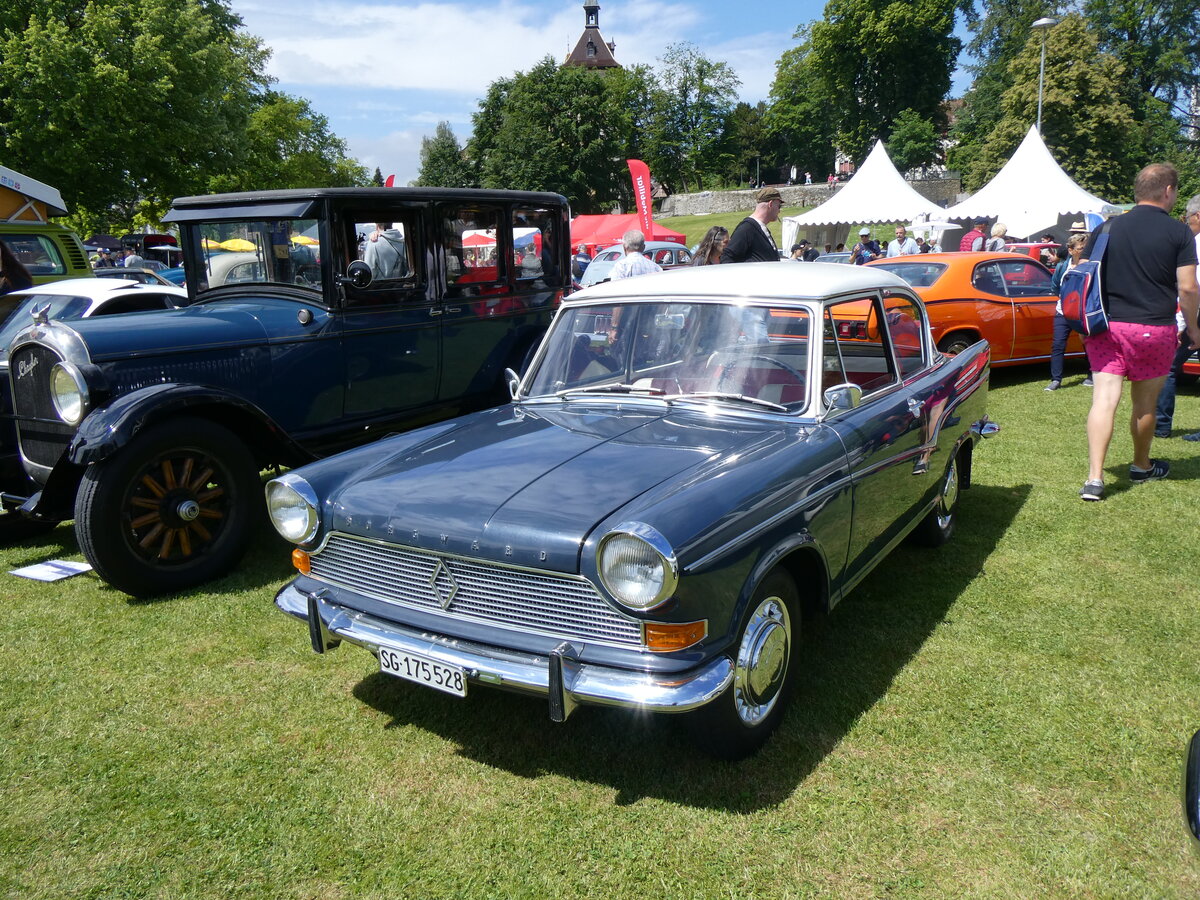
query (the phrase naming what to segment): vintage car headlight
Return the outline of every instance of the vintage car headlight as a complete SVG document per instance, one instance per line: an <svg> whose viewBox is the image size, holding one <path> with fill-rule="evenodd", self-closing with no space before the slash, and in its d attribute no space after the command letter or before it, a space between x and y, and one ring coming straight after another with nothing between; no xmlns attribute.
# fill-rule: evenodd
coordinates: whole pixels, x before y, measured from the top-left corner
<svg viewBox="0 0 1200 900"><path fill-rule="evenodd" d="M319 526L318 505L315 494L310 485L300 477L289 473L268 483L266 490L268 512L273 525L284 538L294 543L303 543L315 536Z"/></svg>
<svg viewBox="0 0 1200 900"><path fill-rule="evenodd" d="M605 537L601 543L598 554L598 571L604 586L620 604L635 610L648 610L660 604L673 594L678 582L677 564L670 546L658 532L644 525L634 525L621 528Z"/></svg>
<svg viewBox="0 0 1200 900"><path fill-rule="evenodd" d="M53 405L60 419L67 424L73 426L79 424L87 412L89 401L89 392L86 380L80 370L74 365L68 362L57 362L51 370L50 383Z"/></svg>

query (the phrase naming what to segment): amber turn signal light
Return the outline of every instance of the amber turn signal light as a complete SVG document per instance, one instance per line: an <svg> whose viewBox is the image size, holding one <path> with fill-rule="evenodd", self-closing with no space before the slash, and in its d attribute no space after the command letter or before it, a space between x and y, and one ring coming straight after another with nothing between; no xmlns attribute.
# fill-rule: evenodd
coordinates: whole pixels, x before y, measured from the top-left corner
<svg viewBox="0 0 1200 900"><path fill-rule="evenodd" d="M301 549L297 548L292 551L291 557L293 566L303 574L308 575L311 571L311 559L309 553Z"/></svg>
<svg viewBox="0 0 1200 900"><path fill-rule="evenodd" d="M668 652L681 650L692 646L704 639L707 634L707 619L694 622L676 623L647 622L644 626L644 638L647 649L653 652Z"/></svg>

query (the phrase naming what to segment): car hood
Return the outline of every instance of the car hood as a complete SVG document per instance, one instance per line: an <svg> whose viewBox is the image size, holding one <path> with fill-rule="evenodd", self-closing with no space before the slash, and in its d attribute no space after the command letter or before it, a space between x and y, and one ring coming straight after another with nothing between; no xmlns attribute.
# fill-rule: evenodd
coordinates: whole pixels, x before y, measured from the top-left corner
<svg viewBox="0 0 1200 900"><path fill-rule="evenodd" d="M460 426L413 445L360 472L328 497L325 504L328 528L439 552L500 560L510 564L572 572L577 570L580 549L591 530L615 511L665 481L743 446L746 438L735 429L699 424L691 417L685 424L655 410L607 409L571 404L548 411L511 406L464 418Z"/></svg>

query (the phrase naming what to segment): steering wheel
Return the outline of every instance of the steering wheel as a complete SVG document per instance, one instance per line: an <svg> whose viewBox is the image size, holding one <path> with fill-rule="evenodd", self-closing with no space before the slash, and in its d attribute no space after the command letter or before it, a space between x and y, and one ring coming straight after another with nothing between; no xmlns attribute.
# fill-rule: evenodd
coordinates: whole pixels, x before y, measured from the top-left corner
<svg viewBox="0 0 1200 900"><path fill-rule="evenodd" d="M724 369L718 379L718 388L722 387L726 382L730 372L740 367L745 368L744 364L753 361L765 362L782 369L795 377L802 386L805 382L805 375L790 364L776 358L763 355L754 354L741 357L732 365Z"/></svg>

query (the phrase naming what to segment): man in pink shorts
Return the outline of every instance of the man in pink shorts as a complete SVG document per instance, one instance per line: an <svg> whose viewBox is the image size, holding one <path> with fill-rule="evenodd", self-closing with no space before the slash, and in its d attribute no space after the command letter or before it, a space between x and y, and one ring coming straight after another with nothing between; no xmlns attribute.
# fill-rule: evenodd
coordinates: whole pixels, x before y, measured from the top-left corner
<svg viewBox="0 0 1200 900"><path fill-rule="evenodd" d="M1110 324L1107 332L1083 340L1094 378L1093 401L1088 417L1089 474L1079 496L1088 502L1104 499L1104 465L1125 380L1129 380L1132 404L1131 429L1134 453L1129 472L1131 482L1138 484L1165 477L1169 470L1168 461L1149 457L1155 426L1155 404L1178 347L1175 314L1177 302L1184 315L1191 347L1200 347L1200 326L1196 325L1200 291L1197 284L1197 258L1195 242L1188 227L1169 215L1177 198L1178 173L1171 164L1151 164L1138 173L1134 187L1135 205L1130 211L1112 220L1103 263L1103 291ZM1090 258L1100 228L1092 234L1082 258Z"/></svg>

